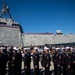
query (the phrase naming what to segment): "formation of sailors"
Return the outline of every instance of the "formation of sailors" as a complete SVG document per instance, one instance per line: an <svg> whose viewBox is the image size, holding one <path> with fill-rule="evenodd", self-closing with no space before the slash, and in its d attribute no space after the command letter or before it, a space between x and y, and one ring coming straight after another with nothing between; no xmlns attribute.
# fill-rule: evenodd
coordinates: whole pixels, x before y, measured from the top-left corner
<svg viewBox="0 0 75 75"><path fill-rule="evenodd" d="M7 75L21 75L21 66L22 60L22 56L20 52L17 51L19 50L15 47L12 49L13 48L9 49L6 47L0 47L0 75L6 75L6 70L7 64L8 62L8 72L9 74Z"/></svg>
<svg viewBox="0 0 75 75"><path fill-rule="evenodd" d="M54 75L62 75L60 74L65 75L75 75L75 46L74 48L72 47L67 47L69 46L65 47L64 46L60 47L52 47L48 48L46 45L42 50L41 48L39 49L38 47L34 47L32 50L29 48L22 48L22 50L20 50L20 49L16 47L11 47L4 46L0 47L0 75L6 75L7 72L6 71L7 63L8 65L8 75L21 75L21 71L22 65L23 64L22 61L24 61L24 75L30 75L31 73L31 57L33 57L34 74L35 75L40 75L39 66L39 61L41 62L42 68L43 66L45 70L44 73L46 75L51 75L50 71L51 61L53 62L54 70ZM41 61L40 59L41 57Z"/></svg>
<svg viewBox="0 0 75 75"><path fill-rule="evenodd" d="M59 48L53 49L52 53L53 51L52 55L53 53L53 59L54 67L54 71L55 75L62 75L60 74L65 75L75 75L75 49L71 47L64 47L66 48L63 47L61 48Z"/></svg>

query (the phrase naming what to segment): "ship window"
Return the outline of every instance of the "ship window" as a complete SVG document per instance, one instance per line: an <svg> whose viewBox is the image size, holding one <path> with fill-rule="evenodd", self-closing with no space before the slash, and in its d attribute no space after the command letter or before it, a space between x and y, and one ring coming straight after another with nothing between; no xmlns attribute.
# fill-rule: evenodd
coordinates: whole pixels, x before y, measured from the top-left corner
<svg viewBox="0 0 75 75"><path fill-rule="evenodd" d="M11 24L14 26L18 26L18 24Z"/></svg>
<svg viewBox="0 0 75 75"><path fill-rule="evenodd" d="M4 22L0 22L0 24L7 24Z"/></svg>

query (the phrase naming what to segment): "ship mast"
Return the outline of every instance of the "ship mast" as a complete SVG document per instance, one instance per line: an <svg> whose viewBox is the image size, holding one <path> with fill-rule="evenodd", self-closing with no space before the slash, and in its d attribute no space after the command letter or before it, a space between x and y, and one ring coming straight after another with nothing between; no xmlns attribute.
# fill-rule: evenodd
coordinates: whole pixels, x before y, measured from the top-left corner
<svg viewBox="0 0 75 75"><path fill-rule="evenodd" d="M6 19L7 13L12 20L12 16L10 14L10 10L9 5L8 7L4 1L3 3L3 7L0 15L0 19L4 14L4 19L5 17Z"/></svg>

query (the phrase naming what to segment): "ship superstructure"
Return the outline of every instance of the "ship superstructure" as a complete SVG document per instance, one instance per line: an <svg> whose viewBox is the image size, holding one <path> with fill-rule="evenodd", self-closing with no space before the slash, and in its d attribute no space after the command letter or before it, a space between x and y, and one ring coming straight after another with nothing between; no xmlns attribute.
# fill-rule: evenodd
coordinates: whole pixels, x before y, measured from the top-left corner
<svg viewBox="0 0 75 75"><path fill-rule="evenodd" d="M3 6L0 16L0 42L5 45L6 44L10 46L10 45L17 46L21 46L22 44L22 35L23 31L21 25L17 22L15 22L10 14L10 11L9 6L7 6L5 2L3 2Z"/></svg>

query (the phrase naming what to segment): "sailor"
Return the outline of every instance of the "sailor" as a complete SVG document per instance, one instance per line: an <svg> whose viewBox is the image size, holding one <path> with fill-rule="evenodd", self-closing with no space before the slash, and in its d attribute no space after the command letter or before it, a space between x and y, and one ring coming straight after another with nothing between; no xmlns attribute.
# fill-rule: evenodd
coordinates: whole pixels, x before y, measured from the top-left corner
<svg viewBox="0 0 75 75"><path fill-rule="evenodd" d="M61 66L62 68L62 54L60 52L60 48L56 48L56 55L55 59L56 57L55 61L56 59L56 64L57 74L55 75L61 75L62 74L61 70L62 72Z"/></svg>
<svg viewBox="0 0 75 75"><path fill-rule="evenodd" d="M72 53L72 67L73 75L75 75L75 51L71 46L70 50L74 51Z"/></svg>
<svg viewBox="0 0 75 75"><path fill-rule="evenodd" d="M66 55L65 59L66 69L66 75L71 75L71 58L70 47L66 47Z"/></svg>
<svg viewBox="0 0 75 75"><path fill-rule="evenodd" d="M65 60L66 56L66 52L65 48L62 48L62 67L63 75L66 75L66 64Z"/></svg>
<svg viewBox="0 0 75 75"><path fill-rule="evenodd" d="M6 59L5 60L6 65L7 65L8 57L7 50L7 46L2 46L3 51Z"/></svg>
<svg viewBox="0 0 75 75"><path fill-rule="evenodd" d="M24 51L24 65L25 71L25 75L30 75L30 66L31 58L30 54L28 50L29 50L29 48L25 48L23 49Z"/></svg>
<svg viewBox="0 0 75 75"><path fill-rule="evenodd" d="M6 71L6 67L8 59L7 48L4 46L2 47L5 58L5 66L4 64L5 68L5 73Z"/></svg>
<svg viewBox="0 0 75 75"><path fill-rule="evenodd" d="M45 75L50 75L50 70L51 60L49 52L49 48L45 46L44 49L45 53L44 54L44 59L43 57L44 61L43 59L44 63L45 71Z"/></svg>
<svg viewBox="0 0 75 75"><path fill-rule="evenodd" d="M57 73L56 64L56 48L54 46L52 49L52 54L54 67L54 75L58 74Z"/></svg>
<svg viewBox="0 0 75 75"><path fill-rule="evenodd" d="M13 53L10 48L7 48L8 60L8 67L9 71L8 69L8 75L11 75L12 73L12 68L11 63L12 59L11 61Z"/></svg>
<svg viewBox="0 0 75 75"><path fill-rule="evenodd" d="M38 51L38 47L34 47L33 54L33 62L34 68L35 72L34 70L34 75L39 75L39 55L37 51Z"/></svg>
<svg viewBox="0 0 75 75"><path fill-rule="evenodd" d="M6 60L5 53L3 51L4 47L0 47L0 75L5 75L6 73Z"/></svg>
<svg viewBox="0 0 75 75"><path fill-rule="evenodd" d="M13 49L12 62L12 69L13 75L21 75L21 66L22 58L21 54L18 53L18 48L14 47Z"/></svg>
<svg viewBox="0 0 75 75"><path fill-rule="evenodd" d="M29 65L28 67L29 71L29 75L30 75L31 71L31 65L30 67L31 61L31 49L30 48L26 48L29 50L27 50L29 62L28 61Z"/></svg>
<svg viewBox="0 0 75 75"><path fill-rule="evenodd" d="M21 75L21 71L22 63L22 55L20 51L21 51L18 47L17 53L17 57L20 59L16 62L18 62L18 66L16 67L18 67L18 71L17 74L20 75Z"/></svg>

